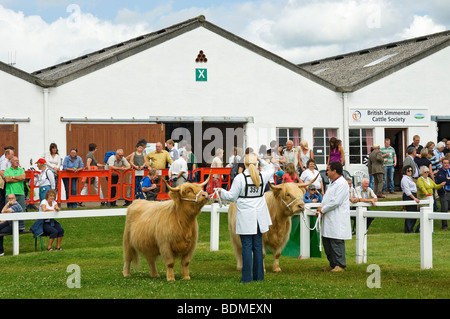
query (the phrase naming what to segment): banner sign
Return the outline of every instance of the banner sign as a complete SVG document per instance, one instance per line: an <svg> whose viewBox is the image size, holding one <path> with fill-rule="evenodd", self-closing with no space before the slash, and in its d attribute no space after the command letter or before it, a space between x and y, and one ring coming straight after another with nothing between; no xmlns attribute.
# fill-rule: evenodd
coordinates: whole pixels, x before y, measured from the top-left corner
<svg viewBox="0 0 450 319"><path fill-rule="evenodd" d="M349 113L350 117L349 122L349 126L381 126L385 127L390 126L428 126L430 118L428 113L428 109L375 109L351 108Z"/></svg>

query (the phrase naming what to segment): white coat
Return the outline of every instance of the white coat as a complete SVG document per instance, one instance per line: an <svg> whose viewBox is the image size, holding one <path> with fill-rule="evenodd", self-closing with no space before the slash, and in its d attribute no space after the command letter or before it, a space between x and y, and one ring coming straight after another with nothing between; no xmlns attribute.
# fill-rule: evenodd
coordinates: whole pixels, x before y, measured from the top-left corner
<svg viewBox="0 0 450 319"><path fill-rule="evenodd" d="M229 191L222 189L221 194L222 199L229 201L236 202L236 234L241 235L252 235L257 234L257 227L259 224L260 232L262 233L267 232L272 224L269 211L267 205L264 195L262 197L250 198L243 198L238 196L245 196L246 181L244 175L250 175L247 168L243 173L239 174L234 178L233 183ZM274 169L266 161L261 161L260 164L262 167L261 175L263 180L258 191L259 192L264 189L267 182L274 173Z"/></svg>
<svg viewBox="0 0 450 319"><path fill-rule="evenodd" d="M322 227L322 236L328 238L345 240L352 238L351 229L349 195L349 187L347 182L341 175L338 179L329 185L321 203L323 216Z"/></svg>

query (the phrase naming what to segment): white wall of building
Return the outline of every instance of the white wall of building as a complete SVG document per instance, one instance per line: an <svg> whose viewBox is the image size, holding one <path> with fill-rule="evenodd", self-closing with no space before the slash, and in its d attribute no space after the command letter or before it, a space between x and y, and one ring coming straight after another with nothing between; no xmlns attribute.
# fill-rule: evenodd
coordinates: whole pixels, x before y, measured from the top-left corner
<svg viewBox="0 0 450 319"><path fill-rule="evenodd" d="M401 128L407 128L408 140L407 139L408 146L412 141L412 137L417 134L421 137L421 144L425 146L428 141L433 141L437 144L437 127L436 122L430 120L431 115L439 115L446 116L450 115L450 109L449 104L450 98L449 83L450 65L448 62L450 58L450 46L430 56L412 64L361 89L348 95L348 100L349 108L400 109L428 109L429 125L425 126L416 126L397 124L392 127ZM384 146L384 126L374 126L374 143ZM351 170L363 169L367 169L362 165L355 165Z"/></svg>
<svg viewBox="0 0 450 319"><path fill-rule="evenodd" d="M450 65L448 62L450 58L450 47L440 51L367 86L351 94L349 100L349 107L380 108L407 109L429 109L429 115L450 115L450 109L449 104L450 98L449 83ZM418 126L419 127L408 126L408 136L409 142L412 142L412 136L416 134L420 135L421 139L421 143L426 144L427 141L436 141L437 137L436 130L436 123L430 120L428 127ZM384 128L376 128L375 143L383 144L384 134ZM395 127L402 127L401 124Z"/></svg>
<svg viewBox="0 0 450 319"><path fill-rule="evenodd" d="M4 72L0 72L0 86L4 94L0 94L1 117L14 118L31 118L31 123L19 123L20 162L28 169L30 158L35 161L47 151L50 141L58 144L61 156L65 156L70 146L66 146L66 122L60 122L61 118L144 119L155 116L190 116L253 117L255 122L246 124L247 145L256 148L276 138L276 127L302 128L301 136L313 147L313 128L338 128L338 138L344 139L344 112L342 94L328 89L240 45L204 28L200 27L149 49L55 88L49 88L47 110L44 101L44 89ZM450 48L446 48L348 95L347 108L429 109L428 115L449 115L450 94L448 87ZM436 123L429 121L429 126L408 127L408 144L414 134L420 134L423 145L429 140L437 140ZM207 82L195 82L195 68L207 68ZM384 127L374 127L374 143L383 145ZM208 63L196 63L195 59L202 49L208 59ZM355 165L350 171L367 168L362 165Z"/></svg>
<svg viewBox="0 0 450 319"><path fill-rule="evenodd" d="M22 79L5 72L0 72L0 86L1 90L0 99L0 118L15 119L25 119L30 118L30 122L17 122L18 130L19 134L18 138L20 147L19 152L19 161L21 165L26 168L30 167L30 159L35 161L41 156L44 145L44 130L42 124L44 121L44 113L42 88L32 84ZM3 148L7 145L1 145L1 153L3 153ZM4 122L3 124L13 124L13 122Z"/></svg>
<svg viewBox="0 0 450 319"><path fill-rule="evenodd" d="M214 33L204 28L198 28L102 69L50 90L50 108L56 112L52 114L52 135L59 139L60 150L64 153L66 123L60 123L60 117L69 118L147 118L151 116L199 116L254 117L254 122L247 125L248 145L256 147L263 143L268 144L275 136L275 127L303 127L307 139L312 137L311 127L316 123L321 126L325 125L320 115L327 114L326 126L340 127L342 122L342 107L336 107L336 93L276 63ZM207 82L195 82L195 68L207 68ZM196 63L195 59L202 49L208 59L208 63Z"/></svg>

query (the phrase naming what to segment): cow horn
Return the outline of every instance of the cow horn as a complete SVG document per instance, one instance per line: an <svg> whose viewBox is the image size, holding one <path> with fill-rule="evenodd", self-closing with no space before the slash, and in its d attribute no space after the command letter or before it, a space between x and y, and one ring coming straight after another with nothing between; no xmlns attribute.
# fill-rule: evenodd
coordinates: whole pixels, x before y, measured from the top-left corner
<svg viewBox="0 0 450 319"><path fill-rule="evenodd" d="M315 182L319 175L318 173L317 176L311 181L307 183L297 184L299 188L308 186Z"/></svg>
<svg viewBox="0 0 450 319"><path fill-rule="evenodd" d="M172 191L176 192L180 191L180 188L178 187L175 188L170 186L168 182L163 178L163 180L169 190Z"/></svg>
<svg viewBox="0 0 450 319"><path fill-rule="evenodd" d="M210 170L210 173L207 179L203 183L199 184L201 187L205 186L209 181L211 177L212 170Z"/></svg>
<svg viewBox="0 0 450 319"><path fill-rule="evenodd" d="M269 185L272 190L275 189L280 189L282 188L282 184L277 185L271 184L273 183L268 182Z"/></svg>

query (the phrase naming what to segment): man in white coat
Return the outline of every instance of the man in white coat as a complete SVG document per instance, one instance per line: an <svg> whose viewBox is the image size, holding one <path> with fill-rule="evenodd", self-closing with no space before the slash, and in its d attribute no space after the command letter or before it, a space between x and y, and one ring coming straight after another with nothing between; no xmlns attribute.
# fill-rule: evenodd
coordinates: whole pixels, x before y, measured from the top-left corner
<svg viewBox="0 0 450 319"><path fill-rule="evenodd" d="M329 262L329 266L322 269L324 271L340 272L344 271L346 266L345 249L345 240L352 239L351 228L349 198L349 187L347 182L343 176L343 168L341 162L331 162L327 167L327 175L332 182L328 187L326 192L323 198L321 206L317 210L317 215L322 214L323 221L322 228L323 246Z"/></svg>

